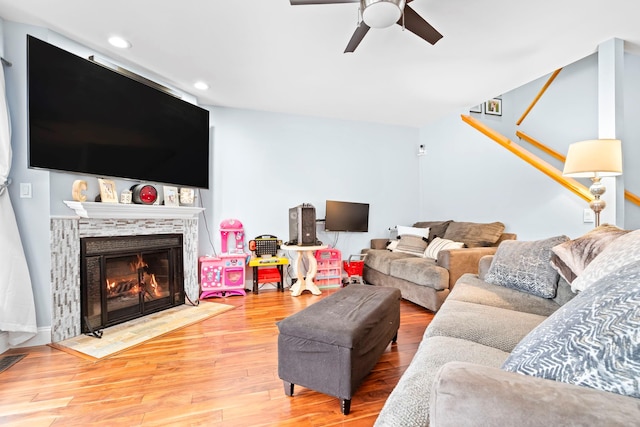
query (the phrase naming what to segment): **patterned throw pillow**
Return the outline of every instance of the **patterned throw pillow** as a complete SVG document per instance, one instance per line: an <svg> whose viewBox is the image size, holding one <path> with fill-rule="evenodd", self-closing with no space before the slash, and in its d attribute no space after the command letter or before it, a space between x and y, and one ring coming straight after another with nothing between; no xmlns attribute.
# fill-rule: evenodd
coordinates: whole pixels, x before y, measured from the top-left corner
<svg viewBox="0 0 640 427"><path fill-rule="evenodd" d="M593 261L586 266L582 274L571 283L571 288L574 292L583 291L598 280L611 272L616 270L629 263L640 260L640 230L634 230L616 239L603 250Z"/></svg>
<svg viewBox="0 0 640 427"><path fill-rule="evenodd" d="M484 280L489 283L514 289L544 298L553 298L556 292L559 275L550 263L551 253L551 248L570 239L564 235L536 241L519 241L513 240L503 241L498 248Z"/></svg>
<svg viewBox="0 0 640 427"><path fill-rule="evenodd" d="M428 258L437 259L438 254L441 250L448 249L458 249L464 247L464 243L460 242L455 242L451 240L435 237L428 245L423 255Z"/></svg>
<svg viewBox="0 0 640 427"><path fill-rule="evenodd" d="M636 261L602 278L563 306L532 331L518 344L502 366L504 370L602 390L640 399L640 382L637 377L640 370L640 261Z"/></svg>
<svg viewBox="0 0 640 427"><path fill-rule="evenodd" d="M423 256L424 252L427 247L427 238L413 235L406 234L404 235L398 237L400 237L396 246L392 251L410 254L418 256Z"/></svg>
<svg viewBox="0 0 640 427"><path fill-rule="evenodd" d="M581 275L587 265L601 253L607 245L628 232L613 225L604 224L576 239L563 243L552 248L551 264L566 281L570 284L577 276Z"/></svg>

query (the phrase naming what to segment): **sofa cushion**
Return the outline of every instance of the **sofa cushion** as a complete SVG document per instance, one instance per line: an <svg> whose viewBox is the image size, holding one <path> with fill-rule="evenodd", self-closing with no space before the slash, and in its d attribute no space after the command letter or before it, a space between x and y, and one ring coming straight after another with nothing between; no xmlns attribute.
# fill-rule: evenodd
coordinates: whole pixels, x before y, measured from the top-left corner
<svg viewBox="0 0 640 427"><path fill-rule="evenodd" d="M427 247L427 238L409 234L400 235L396 247L391 251L405 253L422 257L424 254Z"/></svg>
<svg viewBox="0 0 640 427"><path fill-rule="evenodd" d="M406 258L393 260L390 264L390 268L389 275L398 278L403 279L416 284L431 287L438 290L448 289L449 276L448 271L441 267L437 266L435 260L424 258L408 257Z"/></svg>
<svg viewBox="0 0 640 427"><path fill-rule="evenodd" d="M500 238L505 228L504 224L500 222L486 223L460 222L452 221L447 228L443 238L459 242L464 242L467 247L480 247L493 246Z"/></svg>
<svg viewBox="0 0 640 427"><path fill-rule="evenodd" d="M603 224L580 237L560 244L552 248L551 264L566 281L570 283L578 276L582 273L584 269L607 245L628 232L613 225Z"/></svg>
<svg viewBox="0 0 640 427"><path fill-rule="evenodd" d="M565 304L576 296L576 293L572 292L571 286L564 278L560 277L558 281L556 296L552 299L560 306Z"/></svg>
<svg viewBox="0 0 640 427"><path fill-rule="evenodd" d="M640 399L640 383L637 376L640 371L640 261L636 261L602 278L562 307L528 335L514 350L503 366L505 370L597 389Z"/></svg>
<svg viewBox="0 0 640 427"><path fill-rule="evenodd" d="M544 316L548 316L555 312L560 306L557 302L552 299L543 298L526 293L517 290L491 284L479 279L477 275L467 273L460 278L456 283L447 300L465 301L480 304Z"/></svg>
<svg viewBox="0 0 640 427"><path fill-rule="evenodd" d="M385 249L371 249L366 251L367 255L364 262L366 266L389 276L391 262L395 260L411 257L413 256L411 255L399 252L391 252ZM420 259L424 261L424 258L417 258Z"/></svg>
<svg viewBox="0 0 640 427"><path fill-rule="evenodd" d="M498 248L485 279L489 283L515 289L545 298L553 298L556 294L557 283L559 275L550 263L551 253L551 248L570 239L566 236L557 236L546 239L535 241L518 241L514 240L502 242Z"/></svg>
<svg viewBox="0 0 640 427"><path fill-rule="evenodd" d="M475 363L487 366L499 367L507 357L508 353L476 343L456 338L436 336L422 340L419 348L410 364L387 399L374 425L378 427L392 427L425 426L429 425L429 405L431 388L436 374L443 365L451 361Z"/></svg>
<svg viewBox="0 0 640 427"><path fill-rule="evenodd" d="M608 245L602 251L584 270L582 274L571 283L571 287L574 292L583 291L591 285L606 275L622 267L627 264L640 260L640 230L634 230L616 239Z"/></svg>
<svg viewBox="0 0 640 427"><path fill-rule="evenodd" d="M453 222L451 219L446 221L429 221L417 222L412 226L420 228L429 228L430 230L428 238L429 241L433 240L436 237L443 237L449 225L449 224Z"/></svg>
<svg viewBox="0 0 640 427"><path fill-rule="evenodd" d="M411 227L398 225L396 228L397 232L399 238L405 235L409 235L421 237L428 238L429 236L430 229L421 227Z"/></svg>
<svg viewBox="0 0 640 427"><path fill-rule="evenodd" d="M509 352L530 332L548 317L469 302L453 300L448 298L425 331L424 337L441 336L453 337L477 343L504 351Z"/></svg>
<svg viewBox="0 0 640 427"><path fill-rule="evenodd" d="M458 249L464 247L464 243L460 242L455 242L451 240L435 237L428 245L424 253L425 257L437 260L438 254L441 250L450 249Z"/></svg>

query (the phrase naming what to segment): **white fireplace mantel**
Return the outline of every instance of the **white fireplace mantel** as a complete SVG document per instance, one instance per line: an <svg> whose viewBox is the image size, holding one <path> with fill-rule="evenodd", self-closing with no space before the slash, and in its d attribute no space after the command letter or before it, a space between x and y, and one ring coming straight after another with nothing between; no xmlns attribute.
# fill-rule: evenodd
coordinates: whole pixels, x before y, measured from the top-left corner
<svg viewBox="0 0 640 427"><path fill-rule="evenodd" d="M80 218L111 219L182 219L195 218L205 209L200 207L152 205L108 203L68 201L63 202L76 213Z"/></svg>

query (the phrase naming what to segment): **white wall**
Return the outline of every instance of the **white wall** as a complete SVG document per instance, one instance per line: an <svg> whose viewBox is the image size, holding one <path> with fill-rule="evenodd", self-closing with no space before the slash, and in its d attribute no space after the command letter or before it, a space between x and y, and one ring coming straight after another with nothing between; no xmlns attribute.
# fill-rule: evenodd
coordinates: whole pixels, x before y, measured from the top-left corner
<svg viewBox="0 0 640 427"><path fill-rule="evenodd" d="M413 128L270 113L236 109L211 107L214 129L213 148L213 198L205 202L216 251L220 250L218 226L222 219L236 218L243 222L248 239L263 234L273 234L284 240L288 240L288 209L302 203L310 203L315 206L317 219L325 218L325 200L339 200L366 203L370 203L369 233L327 233L319 223L318 238L326 244L333 244L346 255L359 253L372 237L388 237L388 228L399 223L412 223L418 219L418 159L416 155L419 131ZM211 252L211 245L201 240L201 251Z"/></svg>
<svg viewBox="0 0 640 427"><path fill-rule="evenodd" d="M624 59L625 63L624 102L625 122L624 122L623 159L623 175L625 188L635 194L640 196L640 74L640 56L634 55L626 54ZM625 228L632 229L640 229L640 207L627 201L624 206L625 214Z"/></svg>
<svg viewBox="0 0 640 427"><path fill-rule="evenodd" d="M583 210L589 206L585 201L462 121L459 114L470 114L468 110L421 128L421 141L427 146L427 154L421 163L422 191L421 217L425 219L449 219L479 221L503 221L508 231L517 233L520 240L531 240L561 234L576 238L593 228L593 223L582 223ZM503 109L502 117L475 114L471 115L530 151L560 170L564 165L517 138L515 130L520 130L565 155L570 143L597 137L598 83L596 54L565 67L520 126L515 124L547 80L550 74L501 96ZM638 175L633 175L639 152L638 143L640 132L637 116L639 88L638 69L640 62L635 56L629 61L628 80L634 80L634 86L624 83L629 103L634 103L635 110L626 107L625 148L625 181L630 189ZM626 204L626 223L617 225L629 228L640 220L640 208ZM590 180L581 180L588 188Z"/></svg>

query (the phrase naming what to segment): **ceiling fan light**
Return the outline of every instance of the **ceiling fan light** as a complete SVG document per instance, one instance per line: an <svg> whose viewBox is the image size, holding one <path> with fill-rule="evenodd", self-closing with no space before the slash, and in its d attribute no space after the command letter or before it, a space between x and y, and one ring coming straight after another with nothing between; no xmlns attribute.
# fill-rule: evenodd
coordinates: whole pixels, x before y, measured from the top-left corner
<svg viewBox="0 0 640 427"><path fill-rule="evenodd" d="M372 28L385 28L390 26L397 22L400 18L405 4L405 0L361 0L362 18L366 25Z"/></svg>

